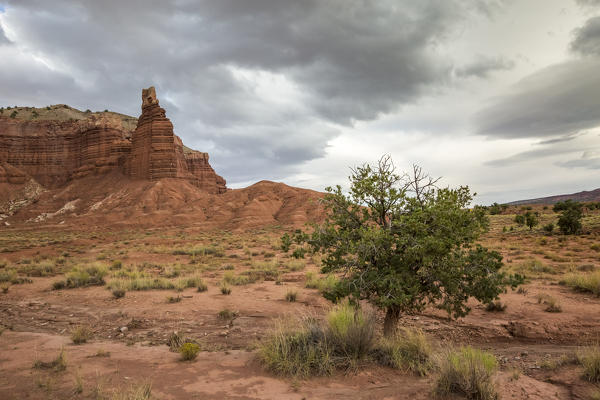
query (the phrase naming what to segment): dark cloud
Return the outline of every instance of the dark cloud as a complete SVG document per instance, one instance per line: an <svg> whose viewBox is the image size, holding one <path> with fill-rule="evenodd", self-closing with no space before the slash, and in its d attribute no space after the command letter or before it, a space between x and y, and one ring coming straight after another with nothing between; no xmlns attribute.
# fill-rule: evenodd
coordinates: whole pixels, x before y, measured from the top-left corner
<svg viewBox="0 0 600 400"><path fill-rule="evenodd" d="M0 53L2 59L18 58L0 70L0 103L42 106L53 103L66 103L82 109L110 109L134 115L139 114L139 94L142 87L155 85L162 104L186 143L211 153L213 165L231 181L282 175L309 160L323 156L328 142L338 134L332 124L351 124L358 120L369 120L413 102L452 79L453 62L437 51L465 18L483 15L491 16L504 5L502 0L477 1L473 0L424 1L302 0L291 2L276 0L165 1L161 0L55 0L10 0L0 18L14 38L15 53Z"/></svg>
<svg viewBox="0 0 600 400"><path fill-rule="evenodd" d="M573 52L586 56L592 55L593 56L600 56L600 16L597 16L586 21L585 25L575 31L575 38L572 42L570 47Z"/></svg>
<svg viewBox="0 0 600 400"><path fill-rule="evenodd" d="M491 104L476 115L477 132L488 137L503 138L551 138L565 135L595 127L600 125L600 73L600 59L587 58L580 60L574 60L551 66L539 71L517 83L508 94L494 99Z"/></svg>
<svg viewBox="0 0 600 400"><path fill-rule="evenodd" d="M480 55L476 61L459 68L457 68L455 72L458 77L465 78L471 77L484 78L488 78L490 74L497 71L508 70L514 68L515 64L513 61L502 57L488 57Z"/></svg>

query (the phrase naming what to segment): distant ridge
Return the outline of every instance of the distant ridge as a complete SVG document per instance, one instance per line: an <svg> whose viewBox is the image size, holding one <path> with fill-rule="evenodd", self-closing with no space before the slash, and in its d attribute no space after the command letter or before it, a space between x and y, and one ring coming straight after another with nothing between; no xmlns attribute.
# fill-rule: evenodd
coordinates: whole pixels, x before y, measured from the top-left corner
<svg viewBox="0 0 600 400"><path fill-rule="evenodd" d="M580 202L595 202L600 201L600 188L594 190L588 191L583 191L571 194L558 195L532 199L522 200L507 203L505 204L512 205L535 204L554 204L560 201L564 201L569 199Z"/></svg>

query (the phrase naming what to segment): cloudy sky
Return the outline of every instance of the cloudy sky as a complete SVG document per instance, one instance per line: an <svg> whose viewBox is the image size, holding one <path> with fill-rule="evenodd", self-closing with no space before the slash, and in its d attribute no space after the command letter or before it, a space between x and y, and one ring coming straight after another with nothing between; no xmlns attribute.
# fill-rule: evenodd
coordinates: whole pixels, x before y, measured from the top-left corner
<svg viewBox="0 0 600 400"><path fill-rule="evenodd" d="M328 185L346 182L350 166L377 160L383 153L390 153L399 169L408 169L414 162L449 186L467 184L478 193L477 202L484 204L600 188L597 177L600 170L600 0L379 0L170 0L0 0L0 106L44 106L63 102L80 109L110 110L138 116L142 88L153 85L176 130L188 146L210 153L212 166L227 179L229 187L241 187L265 178L319 190Z"/></svg>

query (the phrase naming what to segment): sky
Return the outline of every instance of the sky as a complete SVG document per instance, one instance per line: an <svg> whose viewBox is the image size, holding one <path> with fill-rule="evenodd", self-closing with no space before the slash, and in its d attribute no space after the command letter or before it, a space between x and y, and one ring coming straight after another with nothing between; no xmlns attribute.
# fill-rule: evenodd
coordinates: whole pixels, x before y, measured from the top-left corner
<svg viewBox="0 0 600 400"><path fill-rule="evenodd" d="M235 189L265 179L318 190L336 183L346 187L351 167L375 162L384 154L391 155L399 171L409 170L416 163L446 186L468 185L477 195L475 203L488 204L600 188L597 176L600 169L600 0L322 0L53 0L0 0L0 106L42 106L65 103L82 110L111 110L135 116L140 115L141 89L152 86L185 145L209 153L212 166Z"/></svg>

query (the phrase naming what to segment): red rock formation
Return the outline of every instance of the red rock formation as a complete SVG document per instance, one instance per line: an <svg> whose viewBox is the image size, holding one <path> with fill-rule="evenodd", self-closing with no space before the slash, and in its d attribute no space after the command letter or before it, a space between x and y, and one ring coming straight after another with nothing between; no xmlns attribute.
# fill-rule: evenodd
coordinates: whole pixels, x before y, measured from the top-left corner
<svg viewBox="0 0 600 400"><path fill-rule="evenodd" d="M194 151L184 151L182 142L173 132L173 126L156 99L155 91L152 87L142 92L142 113L133 134L125 128L122 120L117 117L93 114L86 119L60 122L52 120L26 121L0 116L0 182L25 182L27 174L45 187L60 187L72 180L94 175L102 175L115 170L137 179L157 180L164 178L178 178L187 180L195 186L209 193L219 194L226 191L225 180L216 174L208 162L208 154Z"/></svg>

